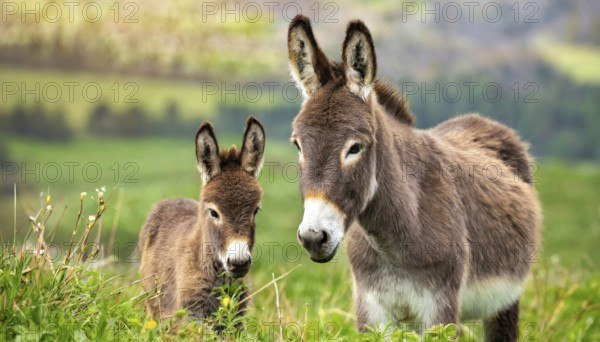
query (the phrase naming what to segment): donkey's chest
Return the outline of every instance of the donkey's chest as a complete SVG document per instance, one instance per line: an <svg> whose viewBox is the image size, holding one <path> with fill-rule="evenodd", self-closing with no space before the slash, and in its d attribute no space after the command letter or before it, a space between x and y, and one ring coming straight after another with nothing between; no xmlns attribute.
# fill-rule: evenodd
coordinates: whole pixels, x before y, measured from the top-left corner
<svg viewBox="0 0 600 342"><path fill-rule="evenodd" d="M361 297L371 323L398 323L417 322L427 327L435 323L439 313L439 303L449 299L452 295L445 293L440 289L430 289L412 280L405 275L395 276L383 271L379 276L359 285L359 296ZM518 279L496 278L489 278L467 284L463 284L457 297L459 304L459 316L462 321L489 317L518 300L523 288L523 281Z"/></svg>
<svg viewBox="0 0 600 342"><path fill-rule="evenodd" d="M430 322L435 315L436 303L435 294L423 287L410 280L410 278L385 275L366 286L362 294L363 298L371 322Z"/></svg>

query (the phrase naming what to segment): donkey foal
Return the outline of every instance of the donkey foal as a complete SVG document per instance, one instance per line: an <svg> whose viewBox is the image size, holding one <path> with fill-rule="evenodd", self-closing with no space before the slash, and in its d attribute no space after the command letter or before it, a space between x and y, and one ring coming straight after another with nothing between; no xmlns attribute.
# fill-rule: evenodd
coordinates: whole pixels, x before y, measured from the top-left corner
<svg viewBox="0 0 600 342"><path fill-rule="evenodd" d="M255 227L255 217L260 207L262 193L257 177L263 161L265 134L262 126L255 118L249 117L240 152L233 146L228 150L220 152L211 124L204 121L196 135L196 156L203 183L199 201L183 198L160 201L152 210L140 234L140 245L143 251L140 271L143 278L143 288L149 292L160 291L160 296L148 302L147 309L154 318L167 318L180 309L187 309L190 317L197 319L208 317L219 308L219 295L215 288L222 285L224 281L222 274L227 278L241 278L249 271L251 264L251 251L254 243ZM155 277L158 281L158 290L156 286Z"/></svg>

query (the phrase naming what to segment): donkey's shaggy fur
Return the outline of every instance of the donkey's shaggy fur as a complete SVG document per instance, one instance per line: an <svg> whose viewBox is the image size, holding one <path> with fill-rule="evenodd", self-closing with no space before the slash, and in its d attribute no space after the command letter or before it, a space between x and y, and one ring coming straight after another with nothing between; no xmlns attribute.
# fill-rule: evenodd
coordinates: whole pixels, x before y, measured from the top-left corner
<svg viewBox="0 0 600 342"><path fill-rule="evenodd" d="M348 26L343 46L341 63L329 62L318 46L307 18L298 15L290 24L288 38L289 61L293 76L306 95L305 103L293 123L292 142L298 146L301 171L300 185L305 211L297 236L314 261L327 262L333 257L343 236L348 234L348 252L352 268L358 325L361 330L393 324L412 323L418 330L439 323L456 323L461 319L483 319L487 340L516 341L518 328L518 304L524 282L537 255L541 228L541 211L531 175L527 146L512 129L476 114L460 116L427 130L416 129L405 99L393 86L375 79L376 67L374 46L368 29L361 21L352 21Z"/></svg>

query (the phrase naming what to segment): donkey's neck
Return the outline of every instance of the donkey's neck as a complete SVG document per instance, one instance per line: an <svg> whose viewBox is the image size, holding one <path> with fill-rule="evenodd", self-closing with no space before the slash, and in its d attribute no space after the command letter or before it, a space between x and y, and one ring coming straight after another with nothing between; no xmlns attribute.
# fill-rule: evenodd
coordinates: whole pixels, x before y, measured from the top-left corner
<svg viewBox="0 0 600 342"><path fill-rule="evenodd" d="M211 234L208 228L208 219L204 213L200 211L197 220L193 229L193 233L189 236L187 241L188 247L188 251L191 251L190 256L198 262L198 265L208 265L213 263L213 261L218 261L219 256L218 255L219 246L215 238Z"/></svg>
<svg viewBox="0 0 600 342"><path fill-rule="evenodd" d="M199 298L206 295L202 292L220 285L220 276L224 271L219 259L218 246L210 237L209 229L207 229L207 217L200 211L193 225L193 231L188 236L184 237L185 241L182 245L182 249L179 254L181 258L177 260L177 267L181 267L186 270L186 278L178 280L183 283L178 284L185 297L192 298Z"/></svg>
<svg viewBox="0 0 600 342"><path fill-rule="evenodd" d="M434 153L431 138L421 132L400 123L384 112L380 111L376 116L378 123L376 150L377 159L376 176L378 185L376 193L363 212L359 215L358 220L366 234L368 242L377 250L383 252L397 250L402 246L398 244L412 244L421 242L423 238L423 228L419 218L419 197L423 195L419 170L423 163L427 163L428 158L424 157L427 153Z"/></svg>

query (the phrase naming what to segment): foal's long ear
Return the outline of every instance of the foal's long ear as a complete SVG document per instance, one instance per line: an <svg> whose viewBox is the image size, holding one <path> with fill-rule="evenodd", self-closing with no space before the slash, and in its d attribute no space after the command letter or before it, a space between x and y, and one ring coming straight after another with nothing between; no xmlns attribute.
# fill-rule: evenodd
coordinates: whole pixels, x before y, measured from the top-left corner
<svg viewBox="0 0 600 342"><path fill-rule="evenodd" d="M366 101L372 91L372 87L375 80L377 66L374 46L370 32L364 23L359 20L353 20L348 24L342 50L342 58L348 87L354 93L358 95Z"/></svg>
<svg viewBox="0 0 600 342"><path fill-rule="evenodd" d="M202 176L203 184L205 184L211 179L215 177L220 171L220 160L218 143L213 131L212 125L208 122L203 122L196 134L196 151L197 165Z"/></svg>
<svg viewBox="0 0 600 342"><path fill-rule="evenodd" d="M263 127L254 117L250 116L247 121L247 126L244 135L243 143L241 151L241 164L243 169L256 177L258 177L261 168L264 160L265 134Z"/></svg>
<svg viewBox="0 0 600 342"><path fill-rule="evenodd" d="M288 58L292 76L297 83L301 87L305 100L309 97L322 85L328 82L332 77L331 63L319 47L313 33L309 19L301 15L297 15L290 24L288 31Z"/></svg>

